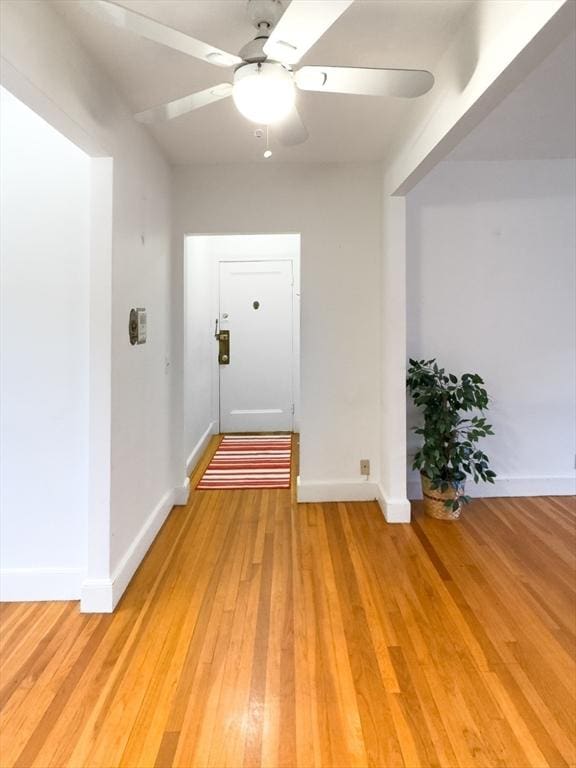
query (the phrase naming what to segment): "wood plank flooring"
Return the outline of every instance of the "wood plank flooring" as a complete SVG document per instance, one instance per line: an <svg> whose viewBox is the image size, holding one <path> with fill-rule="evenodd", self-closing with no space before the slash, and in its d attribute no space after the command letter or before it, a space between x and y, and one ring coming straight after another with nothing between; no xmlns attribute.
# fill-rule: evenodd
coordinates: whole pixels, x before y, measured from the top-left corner
<svg viewBox="0 0 576 768"><path fill-rule="evenodd" d="M79 615L77 603L5 604L2 608L0 699L0 765L24 767L227 768L492 768L572 768L576 767L575 564L576 505L573 498L501 499L474 502L457 524L426 519L418 509L412 525L387 526L375 502L294 505L293 490L195 491L187 508L174 509L114 615Z"/></svg>

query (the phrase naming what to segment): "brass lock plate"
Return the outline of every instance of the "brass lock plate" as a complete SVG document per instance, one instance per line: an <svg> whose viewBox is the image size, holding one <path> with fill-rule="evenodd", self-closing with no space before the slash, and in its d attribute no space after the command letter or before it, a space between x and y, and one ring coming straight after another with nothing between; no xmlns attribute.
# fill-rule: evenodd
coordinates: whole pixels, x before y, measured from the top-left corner
<svg viewBox="0 0 576 768"><path fill-rule="evenodd" d="M220 365L228 365L230 362L230 332L227 330L221 330L218 335L219 347L219 352L218 361Z"/></svg>
<svg viewBox="0 0 576 768"><path fill-rule="evenodd" d="M147 329L146 310L143 308L134 308L130 310L129 321L129 339L131 345L142 344L146 343Z"/></svg>

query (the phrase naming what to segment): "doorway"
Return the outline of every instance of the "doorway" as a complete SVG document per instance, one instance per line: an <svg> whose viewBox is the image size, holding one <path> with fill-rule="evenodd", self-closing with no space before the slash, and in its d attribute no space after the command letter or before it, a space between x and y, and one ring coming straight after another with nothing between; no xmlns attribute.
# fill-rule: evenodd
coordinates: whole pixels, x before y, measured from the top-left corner
<svg viewBox="0 0 576 768"><path fill-rule="evenodd" d="M74 600L80 598L82 581L87 565L86 547L90 484L90 436L89 431L91 368L89 340L90 330L90 249L92 161L88 155L5 88L0 88L0 141L3 155L0 169L2 237L0 267L1 305L0 406L1 419L0 462L0 594L3 601Z"/></svg>
<svg viewBox="0 0 576 768"><path fill-rule="evenodd" d="M219 262L219 311L218 320L220 348L219 359L219 402L220 432L252 432L293 431L293 336L292 299L293 283L292 262L287 260Z"/></svg>
<svg viewBox="0 0 576 768"><path fill-rule="evenodd" d="M191 235L186 237L184 277L185 333L185 434L188 466L192 466L210 435L221 432L246 432L299 431L300 358L300 236L296 234ZM230 334L228 354L221 339L214 338L222 332Z"/></svg>

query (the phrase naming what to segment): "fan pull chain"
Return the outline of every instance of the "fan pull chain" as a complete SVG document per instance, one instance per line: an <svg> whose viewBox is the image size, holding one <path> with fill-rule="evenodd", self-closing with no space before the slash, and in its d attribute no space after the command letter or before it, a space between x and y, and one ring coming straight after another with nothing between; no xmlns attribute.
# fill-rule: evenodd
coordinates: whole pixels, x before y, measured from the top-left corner
<svg viewBox="0 0 576 768"><path fill-rule="evenodd" d="M272 156L272 152L269 147L269 127L270 126L266 125L266 148L264 152L264 159L268 159Z"/></svg>

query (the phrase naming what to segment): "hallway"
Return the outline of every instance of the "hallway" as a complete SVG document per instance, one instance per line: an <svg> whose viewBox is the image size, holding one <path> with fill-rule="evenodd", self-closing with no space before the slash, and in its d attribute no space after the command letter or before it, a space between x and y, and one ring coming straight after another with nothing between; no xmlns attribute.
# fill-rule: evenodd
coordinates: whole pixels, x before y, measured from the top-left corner
<svg viewBox="0 0 576 768"><path fill-rule="evenodd" d="M377 503L294 504L293 491L281 490L194 491L187 508L176 506L113 615L79 615L77 603L17 603L3 605L1 696L2 766L138 766L313 768L377 766L381 768L574 766L574 732L574 499L496 499L474 502L459 524L446 524L417 515L412 525L387 526ZM215 437L193 480L194 485L218 442Z"/></svg>

